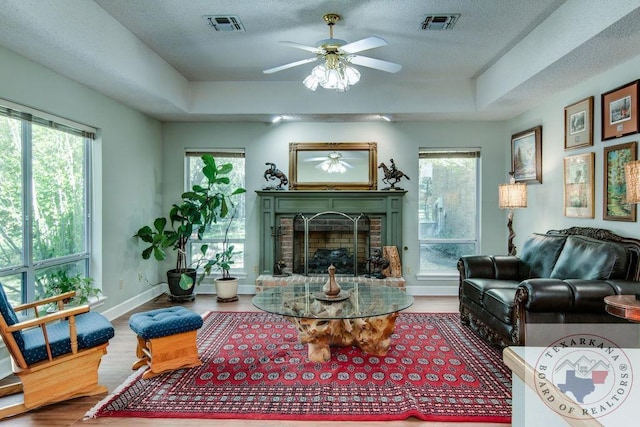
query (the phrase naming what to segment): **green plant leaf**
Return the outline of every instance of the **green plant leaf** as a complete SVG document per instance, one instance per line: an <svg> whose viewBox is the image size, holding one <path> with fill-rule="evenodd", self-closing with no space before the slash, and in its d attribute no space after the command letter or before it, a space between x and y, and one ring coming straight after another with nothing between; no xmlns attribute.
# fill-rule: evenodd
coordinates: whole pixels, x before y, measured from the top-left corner
<svg viewBox="0 0 640 427"><path fill-rule="evenodd" d="M154 226L157 231L161 233L164 231L167 222L166 218L162 217L158 218L157 217L154 221Z"/></svg>
<svg viewBox="0 0 640 427"><path fill-rule="evenodd" d="M218 169L217 171L219 175L222 174L226 174L230 173L233 169L233 165L230 163L225 163L227 164L222 164Z"/></svg>
<svg viewBox="0 0 640 427"><path fill-rule="evenodd" d="M217 172L215 165L207 165L203 167L202 171L205 176L209 181L210 182L216 182L216 178Z"/></svg>
<svg viewBox="0 0 640 427"><path fill-rule="evenodd" d="M143 226L145 227L140 228L136 234L133 236L139 238L145 242L150 243L154 242L153 241L153 233L152 229L148 226Z"/></svg>
<svg viewBox="0 0 640 427"><path fill-rule="evenodd" d="M156 246L157 247L153 247L154 258L159 261L161 261L165 259L166 255L164 251L160 248Z"/></svg>
<svg viewBox="0 0 640 427"><path fill-rule="evenodd" d="M151 246L142 251L142 256L144 260L149 259L151 254L155 247Z"/></svg>
<svg viewBox="0 0 640 427"><path fill-rule="evenodd" d="M190 290L193 285L193 281L191 277L185 274L181 274L181 277L179 282L179 286L184 290Z"/></svg>

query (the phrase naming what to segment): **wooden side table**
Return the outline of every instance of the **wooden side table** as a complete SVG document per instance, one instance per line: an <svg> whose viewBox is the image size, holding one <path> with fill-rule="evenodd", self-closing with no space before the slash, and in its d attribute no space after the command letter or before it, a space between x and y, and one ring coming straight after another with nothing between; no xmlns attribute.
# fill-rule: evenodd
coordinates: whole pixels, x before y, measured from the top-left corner
<svg viewBox="0 0 640 427"><path fill-rule="evenodd" d="M640 322L640 300L636 300L635 295L611 295L604 298L605 306L605 310L610 314L614 316L623 318L631 321Z"/></svg>

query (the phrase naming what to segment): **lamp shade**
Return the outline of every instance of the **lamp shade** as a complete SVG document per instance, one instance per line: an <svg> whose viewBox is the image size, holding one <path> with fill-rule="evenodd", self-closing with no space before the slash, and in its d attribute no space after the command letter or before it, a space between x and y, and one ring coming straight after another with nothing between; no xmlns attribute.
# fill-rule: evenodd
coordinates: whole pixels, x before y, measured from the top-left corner
<svg viewBox="0 0 640 427"><path fill-rule="evenodd" d="M499 207L503 209L508 208L510 209L527 207L527 186L523 183L512 183L508 184L499 184Z"/></svg>
<svg viewBox="0 0 640 427"><path fill-rule="evenodd" d="M625 164L624 168L625 170L626 192L626 203L640 203L640 161L633 161Z"/></svg>

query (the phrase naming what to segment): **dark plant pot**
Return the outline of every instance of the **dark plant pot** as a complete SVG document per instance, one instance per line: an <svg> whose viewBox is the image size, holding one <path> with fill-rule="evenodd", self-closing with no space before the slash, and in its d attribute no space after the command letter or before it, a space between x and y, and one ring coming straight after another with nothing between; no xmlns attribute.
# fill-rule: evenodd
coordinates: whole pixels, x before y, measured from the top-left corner
<svg viewBox="0 0 640 427"><path fill-rule="evenodd" d="M185 271L173 269L167 271L167 280L170 293L170 299L173 301L193 301L195 298L194 292L197 275L197 271L194 269L186 269ZM193 279L193 286L186 290L181 288L180 284L181 275L184 273Z"/></svg>

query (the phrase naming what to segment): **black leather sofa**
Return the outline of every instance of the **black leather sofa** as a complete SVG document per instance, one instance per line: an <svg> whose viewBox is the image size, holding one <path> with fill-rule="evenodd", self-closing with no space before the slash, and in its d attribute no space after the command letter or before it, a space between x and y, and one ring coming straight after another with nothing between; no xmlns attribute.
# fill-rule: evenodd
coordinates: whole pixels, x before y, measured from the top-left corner
<svg viewBox="0 0 640 427"><path fill-rule="evenodd" d="M640 293L640 240L619 236L607 230L583 227L574 227L564 230L552 230L544 234L532 234L524 241L521 256L463 256L458 263L460 312L462 323L468 325L491 342L500 346L513 345L526 345L526 325L532 323L609 323L626 321L610 315L604 310L604 297L610 295Z"/></svg>

